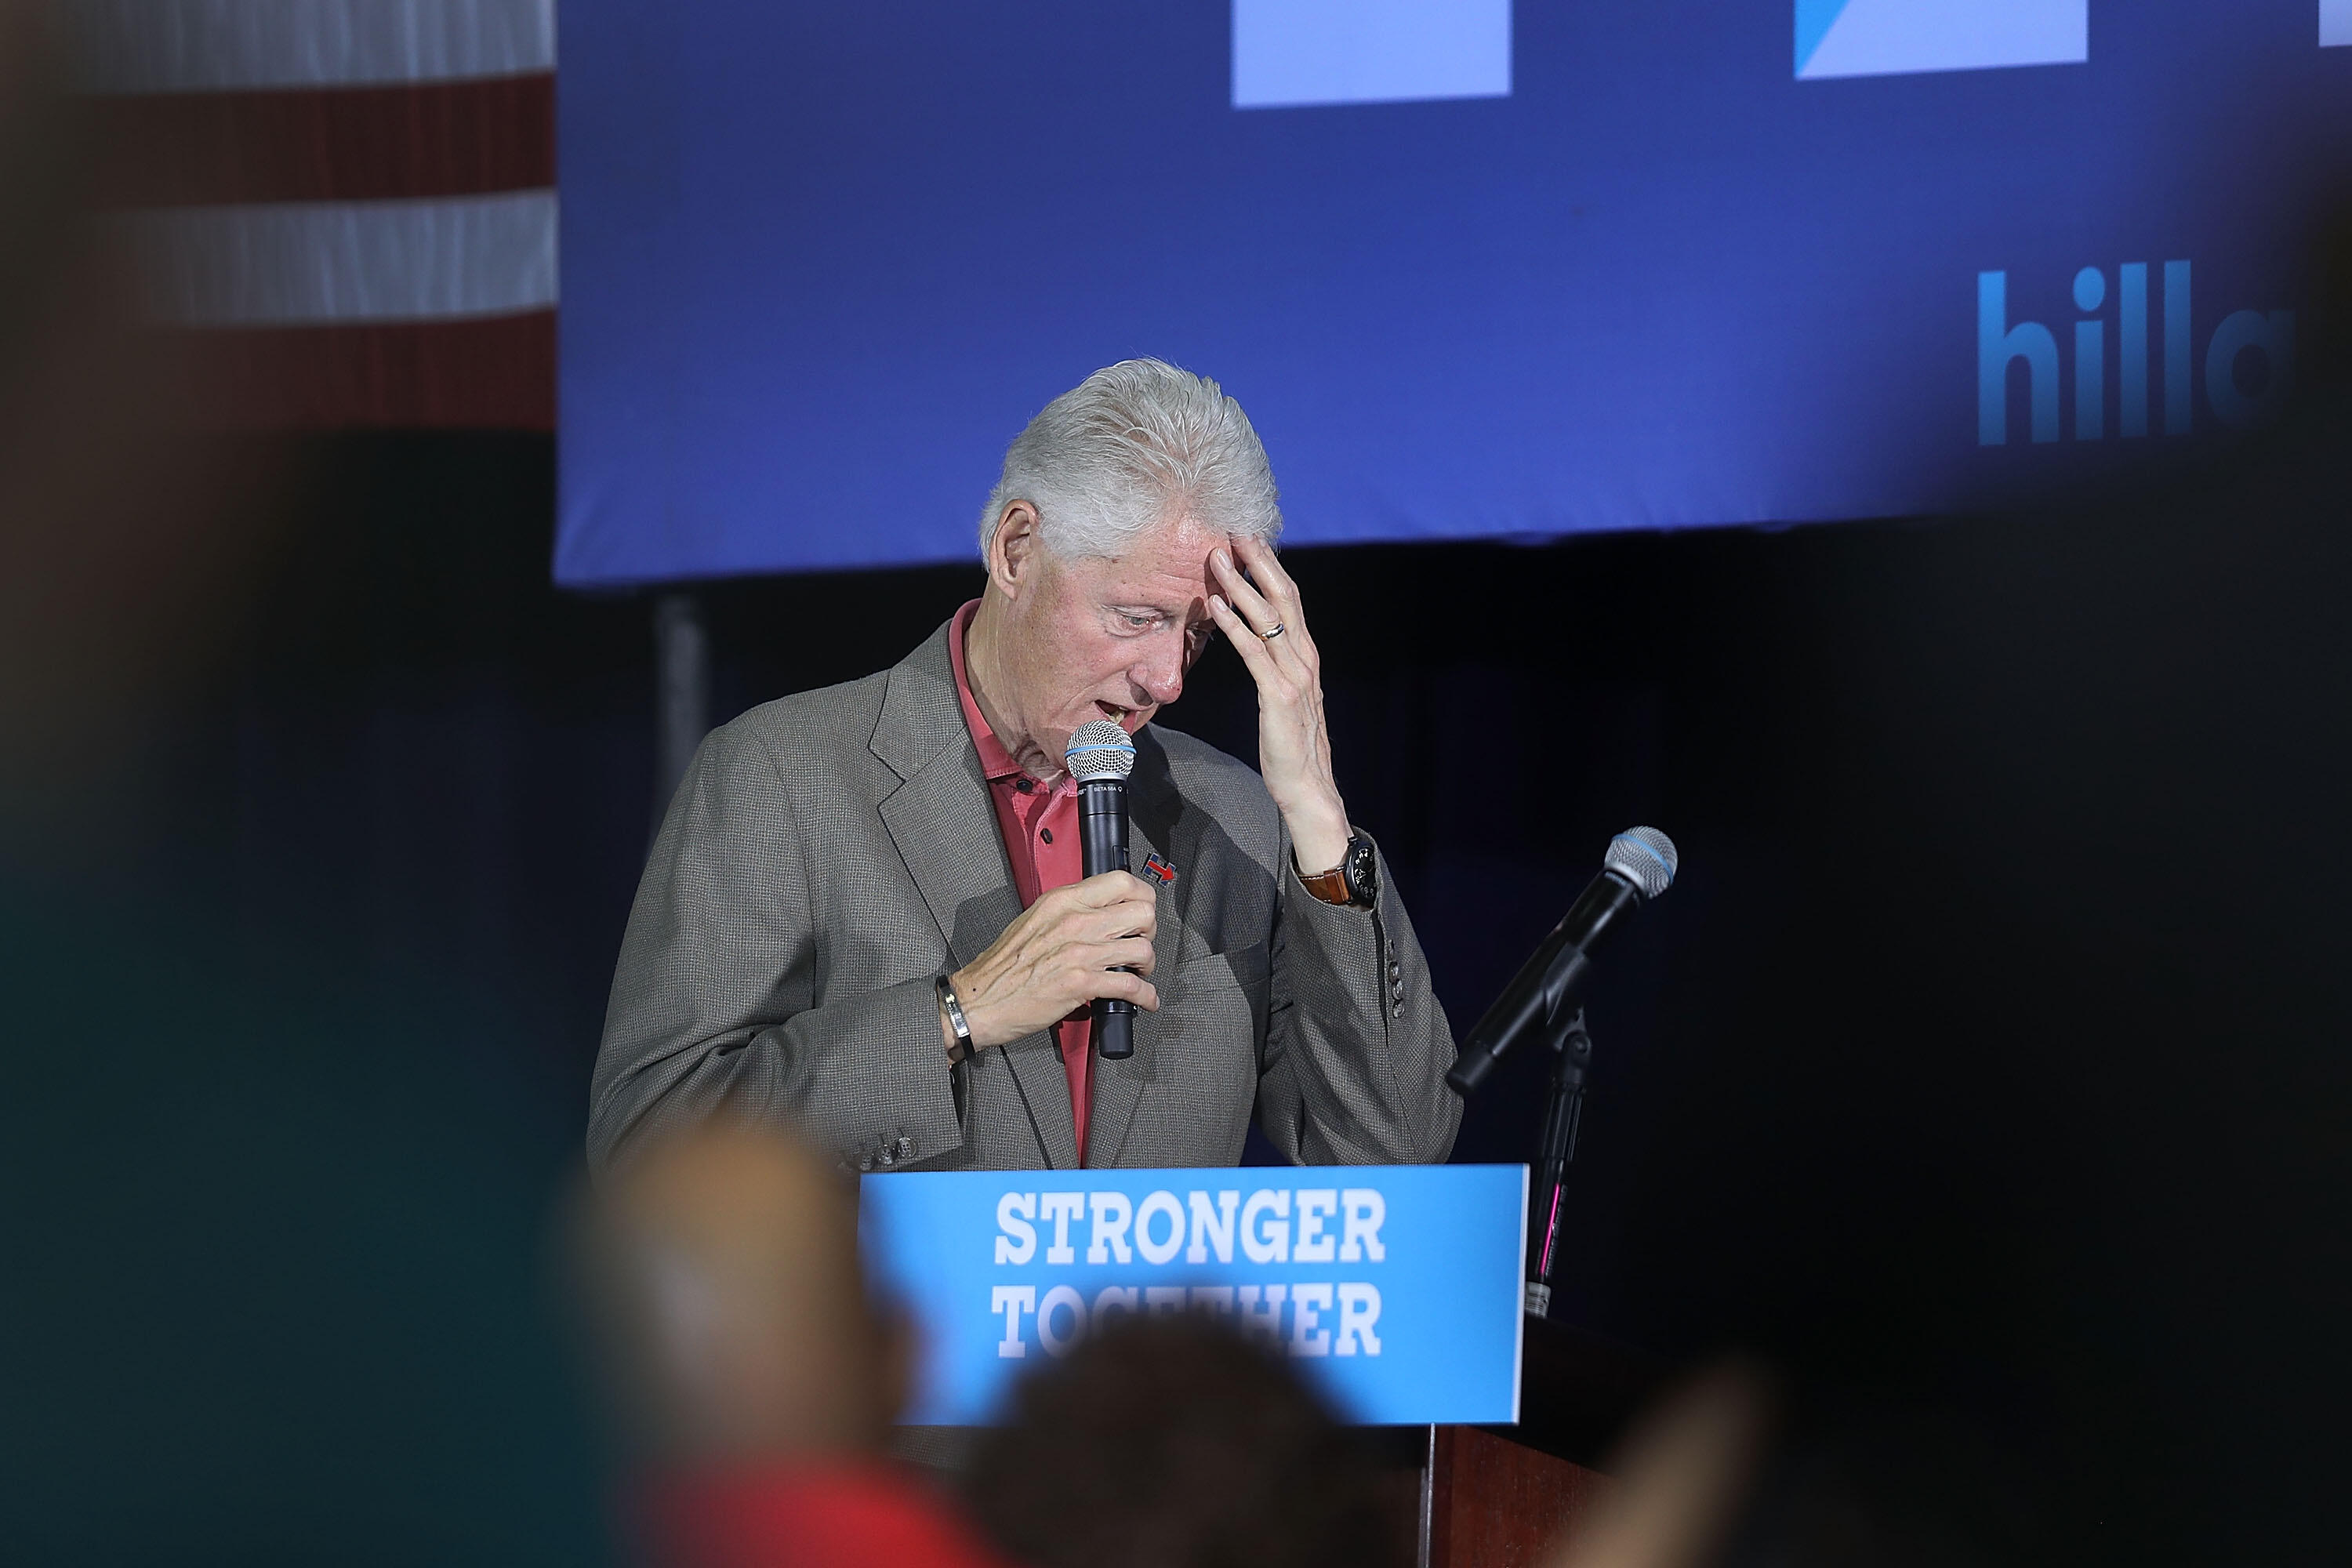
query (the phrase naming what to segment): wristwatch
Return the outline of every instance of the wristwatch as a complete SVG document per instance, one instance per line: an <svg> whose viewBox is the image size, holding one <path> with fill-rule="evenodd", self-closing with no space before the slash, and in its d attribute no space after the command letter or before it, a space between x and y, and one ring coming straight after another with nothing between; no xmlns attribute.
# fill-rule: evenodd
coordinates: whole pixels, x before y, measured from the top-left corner
<svg viewBox="0 0 2352 1568"><path fill-rule="evenodd" d="M952 989L949 975L941 974L935 979L935 989L942 1012L955 1037L955 1043L947 1050L950 1065L959 1064L974 1054L975 1049L971 1030L961 1005Z"/></svg>
<svg viewBox="0 0 2352 1568"><path fill-rule="evenodd" d="M1311 875L1300 872L1300 880L1311 894L1328 904L1370 909L1377 903L1379 888L1378 854L1372 841L1360 831L1353 831L1339 868Z"/></svg>

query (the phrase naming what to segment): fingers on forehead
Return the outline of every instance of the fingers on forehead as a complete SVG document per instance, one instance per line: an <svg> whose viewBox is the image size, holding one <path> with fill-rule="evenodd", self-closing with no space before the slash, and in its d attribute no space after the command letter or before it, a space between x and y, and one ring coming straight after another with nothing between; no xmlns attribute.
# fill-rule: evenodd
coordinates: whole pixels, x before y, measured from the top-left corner
<svg viewBox="0 0 2352 1568"><path fill-rule="evenodd" d="M1264 540L1251 539L1244 542L1244 556L1254 574L1264 574L1273 581L1286 583L1289 581L1287 574L1272 546Z"/></svg>
<svg viewBox="0 0 2352 1568"><path fill-rule="evenodd" d="M1222 615L1232 616L1239 624L1236 635L1230 638L1238 653L1245 662L1253 664L1266 656L1262 642L1255 634L1255 629L1232 604L1228 603L1222 607Z"/></svg>
<svg viewBox="0 0 2352 1568"><path fill-rule="evenodd" d="M1242 541L1234 549L1227 574L1232 580L1244 587L1255 587L1258 582L1274 582L1282 576L1281 569L1260 542L1254 541Z"/></svg>
<svg viewBox="0 0 2352 1568"><path fill-rule="evenodd" d="M1270 606L1287 606L1297 602L1296 586L1276 568L1260 568L1255 583L1248 584L1260 602Z"/></svg>
<svg viewBox="0 0 2352 1568"><path fill-rule="evenodd" d="M1233 584L1233 601L1237 608L1242 605L1265 605L1267 602L1264 590L1258 585L1241 576L1236 573Z"/></svg>

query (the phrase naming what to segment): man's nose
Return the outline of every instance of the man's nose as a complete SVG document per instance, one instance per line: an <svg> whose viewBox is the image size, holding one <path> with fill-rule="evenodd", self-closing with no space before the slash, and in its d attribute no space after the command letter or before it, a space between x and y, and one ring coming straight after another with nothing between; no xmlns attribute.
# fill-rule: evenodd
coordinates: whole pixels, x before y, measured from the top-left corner
<svg viewBox="0 0 2352 1568"><path fill-rule="evenodd" d="M1181 693L1184 671L1182 637L1156 637L1150 652L1130 669L1130 679L1154 704L1163 706L1174 702Z"/></svg>

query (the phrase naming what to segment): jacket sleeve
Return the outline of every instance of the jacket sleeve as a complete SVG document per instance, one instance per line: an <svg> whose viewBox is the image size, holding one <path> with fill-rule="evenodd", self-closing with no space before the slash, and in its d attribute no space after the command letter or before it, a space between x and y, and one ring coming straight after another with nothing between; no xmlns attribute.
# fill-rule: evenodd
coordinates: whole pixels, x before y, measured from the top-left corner
<svg viewBox="0 0 2352 1568"><path fill-rule="evenodd" d="M930 970L873 992L815 1002L821 959L803 837L787 785L761 741L730 725L707 738L679 787L651 851L624 938L592 1086L588 1151L593 1169L604 1170L646 1135L700 1120L719 1109L789 1123L850 1169L870 1169L929 1158L961 1145L963 1136L951 1068L945 1056Z"/></svg>
<svg viewBox="0 0 2352 1568"><path fill-rule="evenodd" d="M1461 1102L1443 1081L1456 1055L1448 1022L1433 995L1424 956L1382 858L1378 901L1370 910L1327 904L1310 893L1297 878L1286 829L1282 836L1265 1052L1257 1093L1261 1130L1287 1159L1307 1164L1441 1163L1449 1155L1462 1114Z"/></svg>

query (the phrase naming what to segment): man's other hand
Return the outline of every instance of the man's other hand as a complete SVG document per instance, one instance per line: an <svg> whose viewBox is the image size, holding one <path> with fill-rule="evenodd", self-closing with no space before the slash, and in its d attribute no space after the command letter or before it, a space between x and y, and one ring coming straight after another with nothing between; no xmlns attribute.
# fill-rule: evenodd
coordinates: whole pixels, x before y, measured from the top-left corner
<svg viewBox="0 0 2352 1568"><path fill-rule="evenodd" d="M978 1049L994 1047L1042 1030L1099 998L1122 998L1147 1011L1158 1011L1158 994L1148 979L1155 965L1156 894L1152 886L1126 871L1109 871L1045 893L1010 924L994 944L949 978Z"/></svg>
<svg viewBox="0 0 2352 1568"><path fill-rule="evenodd" d="M1307 627L1298 588L1264 542L1241 538L1211 552L1210 572L1223 592L1211 596L1208 606L1217 625L1234 647L1256 683L1260 700L1260 765L1262 776L1292 836L1298 869L1310 876L1339 867L1352 832L1334 774L1320 678L1319 652Z"/></svg>

